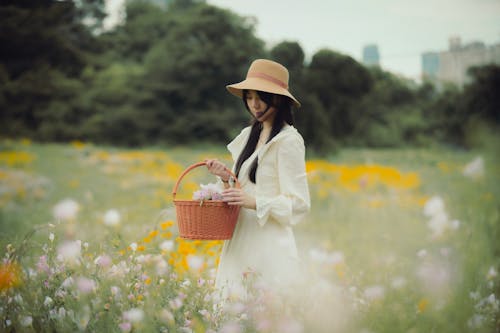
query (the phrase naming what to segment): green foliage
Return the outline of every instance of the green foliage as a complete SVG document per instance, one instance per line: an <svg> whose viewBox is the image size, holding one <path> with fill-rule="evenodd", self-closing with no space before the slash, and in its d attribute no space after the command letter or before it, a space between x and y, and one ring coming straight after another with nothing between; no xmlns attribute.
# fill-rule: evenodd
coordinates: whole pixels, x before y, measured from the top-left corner
<svg viewBox="0 0 500 333"><path fill-rule="evenodd" d="M348 145L377 147L424 146L443 143L461 147L469 147L486 142L477 135L485 129L493 134L499 127L499 67L494 65L470 69L470 83L462 90L452 85L438 90L429 83L420 85L377 68L364 67L352 58L329 49L320 50L307 62L303 50L297 41L282 41L267 51L263 41L256 37L254 29L256 21L208 4L201 0L173 0L161 6L156 2L140 0L126 2L126 20L110 31L101 31L104 14L104 0L68 1L46 1L1 2L0 42L4 46L0 58L0 136L25 137L48 141L63 141L78 139L111 144L133 146L158 143L187 144L200 141L226 143L248 122L249 117L241 102L224 89L224 85L241 81L252 59L268 57L284 64L290 71L290 89L303 105L295 114L296 124L311 150L321 154L335 151L337 147Z"/></svg>

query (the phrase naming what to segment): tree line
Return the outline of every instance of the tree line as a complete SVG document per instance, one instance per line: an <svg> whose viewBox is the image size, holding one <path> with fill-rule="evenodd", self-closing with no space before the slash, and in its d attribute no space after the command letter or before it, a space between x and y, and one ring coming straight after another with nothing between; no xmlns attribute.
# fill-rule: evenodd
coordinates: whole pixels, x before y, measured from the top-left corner
<svg viewBox="0 0 500 333"><path fill-rule="evenodd" d="M126 20L109 31L103 31L104 0L68 1L42 0L7 0L0 4L0 41L2 48L0 55L0 135L6 137L26 137L41 141L59 141L80 140L124 146L193 144L203 142L226 143L250 120L241 102L226 92L224 85L242 80L251 61L257 58L270 58L284 64L290 71L292 92L303 104L296 112L296 125L312 150L326 153L343 146L395 147L408 146L426 146L438 143L467 147L473 144L470 134L473 128L498 127L500 122L500 67L492 65L470 70L471 82L463 88L449 86L438 90L430 83L419 84L375 67L365 67L351 57L329 49L319 50L307 62L301 45L294 41L283 41L271 47L255 36L255 20L198 0L172 0L162 7L151 1L128 1L126 8Z"/></svg>

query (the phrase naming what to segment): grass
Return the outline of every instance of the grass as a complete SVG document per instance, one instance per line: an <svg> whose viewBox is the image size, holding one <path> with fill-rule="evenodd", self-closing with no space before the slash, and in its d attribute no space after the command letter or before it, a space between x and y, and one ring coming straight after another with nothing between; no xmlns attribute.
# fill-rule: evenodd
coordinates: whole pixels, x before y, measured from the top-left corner
<svg viewBox="0 0 500 333"><path fill-rule="evenodd" d="M217 157L229 163L229 156L223 149L213 147L128 150L75 143L64 145L4 140L0 145L0 244L5 258L13 258L13 249L23 254L19 256L21 283L15 286L6 284L0 273L1 331L81 330L114 331L186 331L203 332L209 329L228 331L234 324L241 331L290 331L292 326L299 332L329 332L333 327L348 332L491 332L499 329L500 221L500 158L491 151L459 151L447 149L389 149L385 150L345 149L325 160L308 160L312 210L307 220L296 226L295 231L304 266L304 275L313 270L309 288L317 288L320 280L340 290L343 296L333 300L319 297L310 304L332 305L327 312L290 310L284 318L286 325L274 318L270 328L263 328L261 315L246 304L244 312L228 318L206 313L210 306L210 280L216 266L220 243L188 242L176 239L176 227L164 223L176 220L170 193L182 170L191 164L209 157ZM53 206L65 199L72 199L80 206L76 217L65 221L54 219ZM74 266L58 258L62 243L81 239L83 246L78 254L78 265ZM211 181L201 167L182 180L179 196L189 197L199 182ZM437 230L430 228L423 209L432 197L442 200ZM478 156L484 160L484 173L475 177L464 177L463 168ZM90 293L74 284L72 288L62 288L63 280L84 277L97 283ZM105 225L104 214L115 209L120 215L120 226ZM116 281L108 276L122 264L130 269ZM35 227L49 224L55 227L38 230L25 244L21 241ZM42 272L36 264L45 254L51 273ZM110 257L112 267L102 267L95 263L104 254ZM203 257L204 267L193 269L189 258ZM138 320L127 315L132 308L141 312ZM168 250L158 247L170 240L174 247ZM318 326L318 315L330 318ZM54 302L40 309L48 297ZM120 297L113 293L114 287L122 291ZM131 250L131 243L137 244L140 250ZM47 240L51 232L56 236L54 241Z"/></svg>

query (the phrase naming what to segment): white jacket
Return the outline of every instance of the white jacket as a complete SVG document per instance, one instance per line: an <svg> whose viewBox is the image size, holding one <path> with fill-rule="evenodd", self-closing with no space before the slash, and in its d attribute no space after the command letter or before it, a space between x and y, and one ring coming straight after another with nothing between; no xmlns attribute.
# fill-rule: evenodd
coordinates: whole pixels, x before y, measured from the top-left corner
<svg viewBox="0 0 500 333"><path fill-rule="evenodd" d="M256 204L256 212L258 223L262 226L270 221L275 221L284 226L291 226L300 222L310 210L310 199L305 166L305 150L303 138L293 126L285 125L281 131L269 142L261 148L258 154L258 166L256 176L256 186L255 190ZM231 154L234 161L236 162L248 139L251 131L251 127L246 127L241 132L227 147ZM247 176L239 180L243 187L245 182L250 181Z"/></svg>

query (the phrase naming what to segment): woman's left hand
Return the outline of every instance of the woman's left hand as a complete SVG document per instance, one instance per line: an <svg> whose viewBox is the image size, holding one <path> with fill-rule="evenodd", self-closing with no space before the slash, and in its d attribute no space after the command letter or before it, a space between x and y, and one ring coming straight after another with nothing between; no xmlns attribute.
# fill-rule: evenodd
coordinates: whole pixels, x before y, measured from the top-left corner
<svg viewBox="0 0 500 333"><path fill-rule="evenodd" d="M256 201L254 197L249 195L240 188L230 188L222 191L223 201L228 203L230 205L238 205L250 209L256 209Z"/></svg>

